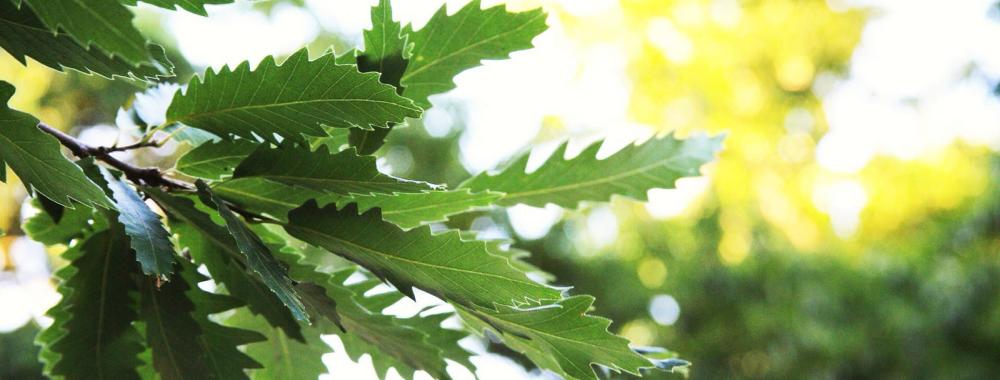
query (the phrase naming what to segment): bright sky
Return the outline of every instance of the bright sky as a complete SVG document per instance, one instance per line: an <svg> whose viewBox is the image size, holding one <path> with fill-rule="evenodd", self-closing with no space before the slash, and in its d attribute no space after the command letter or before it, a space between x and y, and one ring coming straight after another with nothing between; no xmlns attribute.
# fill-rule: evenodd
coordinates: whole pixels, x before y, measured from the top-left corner
<svg viewBox="0 0 1000 380"><path fill-rule="evenodd" d="M831 128L816 147L816 159L826 171L838 173L858 173L875 155L889 155L904 159L918 158L959 139L1000 149L1000 104L986 79L1000 77L1000 23L988 16L993 0L827 0L833 9L862 6L876 9L851 62L849 79L842 81L817 80L814 90L821 96ZM472 172L490 169L537 138L545 116L560 117L568 134L543 140L573 139L578 148L600 136L609 135L622 145L649 132L626 119L630 83L623 54L617 54L618 47L610 45L578 50L553 18L549 30L535 40L534 50L515 53L511 60L492 62L456 77L457 90L431 99L436 104L457 103L469 110L461 143L463 164ZM252 10L248 3L209 7L208 19L185 12L165 12L144 6L144 10L162 13L183 54L196 66L234 65L248 59L254 64L269 54L288 54L311 42L321 29L339 33L360 44L361 30L369 27L368 13L375 0L330 1L306 0L307 10L279 4L270 16ZM12 330L32 318L38 318L48 306L37 299L55 300L51 288L44 286L47 273L38 273L30 259L19 261L16 285L0 280L0 303L7 305L0 315L0 331ZM817 208L829 214L836 233L846 236L852 234L867 200L864 188L849 178L816 190L814 198ZM683 181L677 190L652 190L648 208L655 217L670 217L681 213L684 205L708 187L708 178ZM558 208L541 209L519 206L509 211L518 234L529 238L541 236L563 215ZM485 379L506 379L527 377L521 368L497 356L480 356L472 360L480 367L479 376ZM444 1L393 1L397 19L421 26ZM357 365L339 353L324 358L338 378L375 378L368 358ZM672 298L657 297L649 308L655 321L673 321L681 311ZM591 15L618 5L615 1L564 1L567 10ZM429 132L440 133L454 122L448 114L431 110L427 115ZM616 223L613 213L599 211L587 221L600 233ZM41 247L22 238L13 252L37 252ZM615 237L594 233L597 243L606 243ZM542 144L542 156L554 149L554 144ZM740 18L739 12L726 14L730 21ZM414 309L412 305L397 308L403 313ZM470 374L455 372L455 378L468 378ZM570 75L582 66L584 75Z"/></svg>

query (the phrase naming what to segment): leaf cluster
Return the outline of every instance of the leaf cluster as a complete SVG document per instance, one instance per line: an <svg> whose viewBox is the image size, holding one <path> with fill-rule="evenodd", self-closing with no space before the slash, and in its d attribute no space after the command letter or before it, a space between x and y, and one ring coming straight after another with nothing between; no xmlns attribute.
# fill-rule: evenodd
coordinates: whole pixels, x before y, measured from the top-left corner
<svg viewBox="0 0 1000 380"><path fill-rule="evenodd" d="M62 301L48 313L56 321L38 337L48 376L71 378L303 378L315 378L326 370L319 357L330 350L320 336L338 334L352 360L368 353L380 377L391 368L408 379L418 370L447 379L446 359L474 370L469 353L457 344L468 332L488 335L529 358L535 365L568 379L596 378L595 366L640 375L642 369L668 368L685 362L648 357L608 330L611 321L591 314L593 298L536 279L547 277L522 259L527 254L440 224L457 214L518 204L575 208L581 202L607 202L615 195L643 200L650 188L671 188L679 177L695 175L719 150L722 138L659 136L598 160L598 142L575 157L565 157L565 144L537 170L526 172L526 154L498 173L481 173L454 189L379 172L375 155L388 132L432 106L431 96L453 89L453 77L487 59L505 59L514 51L530 48L532 39L546 29L546 14L540 9L515 14L500 6L483 9L477 0L450 14L443 7L420 30L394 21L388 0L372 8L373 29L364 32L364 49L339 55L327 53L313 60L304 48L283 60L268 56L252 70L249 62L206 72L175 93L162 124L149 130L179 130L205 138L184 140L194 145L176 164L177 178L116 160L105 148L92 148L6 105L0 108L0 165L8 165L34 195L40 212L25 222L24 231L43 244L65 244L68 266L56 274ZM153 81L169 72L169 63L131 27L130 1L0 0L0 46L17 58L30 57L50 67ZM419 289L448 303L454 311L399 318L382 311ZM205 14L204 5L228 1L144 0L156 6ZM442 327L446 318L462 319L466 331ZM5 104L15 89L0 81L0 98ZM74 163L60 152L60 143L81 159ZM333 270L322 264L335 255L341 261ZM373 295L370 291L383 283L390 289ZM204 290L209 278L215 289Z"/></svg>

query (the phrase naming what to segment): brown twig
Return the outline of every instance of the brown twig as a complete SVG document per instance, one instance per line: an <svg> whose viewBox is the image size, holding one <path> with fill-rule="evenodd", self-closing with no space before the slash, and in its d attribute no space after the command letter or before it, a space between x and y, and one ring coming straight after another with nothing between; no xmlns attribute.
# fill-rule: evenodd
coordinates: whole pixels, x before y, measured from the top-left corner
<svg viewBox="0 0 1000 380"><path fill-rule="evenodd" d="M66 147L75 155L80 158L93 157L123 172L127 178L138 184L142 184L150 186L162 186L168 188L190 190L195 189L190 184L166 177L158 168L149 168L139 167L122 161L112 156L111 152L140 148L146 146L155 146L155 143L143 143L122 147L92 147L69 135L44 123L40 122L37 127L47 133L54 136L62 145Z"/></svg>
<svg viewBox="0 0 1000 380"><path fill-rule="evenodd" d="M161 145L157 142L151 141L147 141L145 142L139 142L134 144L123 146L100 147L94 147L99 151L106 153L120 152L142 148L147 147L158 147Z"/></svg>
<svg viewBox="0 0 1000 380"><path fill-rule="evenodd" d="M94 157L123 172L127 178L139 185L156 186L161 186L177 190L194 191L195 187L191 184L166 177L159 169L138 167L117 159L109 154L113 152L129 150L150 146L160 146L153 142L143 142L121 147L92 147L73 137L59 130L40 122L37 128L54 136L62 145L66 147L79 158ZM281 223L278 220L245 210L227 202L227 206L234 212L244 217L247 221L257 223Z"/></svg>

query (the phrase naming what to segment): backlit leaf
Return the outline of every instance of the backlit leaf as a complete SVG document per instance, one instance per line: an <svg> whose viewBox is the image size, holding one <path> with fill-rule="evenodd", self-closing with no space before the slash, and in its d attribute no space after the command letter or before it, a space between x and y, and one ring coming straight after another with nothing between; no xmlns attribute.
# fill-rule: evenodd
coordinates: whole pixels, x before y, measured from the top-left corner
<svg viewBox="0 0 1000 380"><path fill-rule="evenodd" d="M412 288L416 287L442 298L460 303L475 304L491 307L495 304L513 304L561 297L561 290L534 282L508 264L506 259L490 254L483 243L462 241L458 232L454 231L432 234L427 226L406 232L380 218L379 210L373 210L358 216L356 205L350 205L339 211L333 204L321 209L312 201L290 213L285 228L292 236L323 248L356 262L394 285L402 292L413 298Z"/></svg>
<svg viewBox="0 0 1000 380"><path fill-rule="evenodd" d="M233 135L249 139L262 138L277 143L275 135L300 142L302 135L325 136L324 126L340 128L353 127L368 129L385 126L389 122L400 122L406 117L418 117L422 111L410 101L396 94L393 87L379 82L377 73L359 73L355 66L336 64L333 54L326 54L313 61L309 60L307 50L303 49L291 55L281 66L270 56L264 59L255 70L250 70L248 61L232 69L227 66L217 73L210 68L200 80L193 80L184 91L177 92L167 112L168 122L180 122L222 137Z"/></svg>
<svg viewBox="0 0 1000 380"><path fill-rule="evenodd" d="M30 115L8 108L6 103L14 93L14 87L6 82L0 81L0 159L8 165L28 188L37 191L53 201L65 207L73 208L73 200L92 206L111 208L111 202L100 188L83 174L82 170L63 156L58 141L38 128L38 120Z"/></svg>
<svg viewBox="0 0 1000 380"><path fill-rule="evenodd" d="M655 366L652 362L632 350L628 345L628 340L610 333L607 329L612 321L586 314L594 300L589 296L573 296L550 305L522 308L518 307L500 306L496 309L458 306L465 321L481 321L471 325L478 329L499 330L505 344L514 349L523 353L538 365L568 379L598 379L590 365L596 364L637 375L640 369Z"/></svg>
<svg viewBox="0 0 1000 380"><path fill-rule="evenodd" d="M430 107L429 96L442 93L454 88L453 78L462 71L479 65L483 59L506 59L511 52L531 48L533 38L546 30L546 13L539 9L517 13L507 12L502 4L482 10L480 0L473 0L451 16L447 14L443 5L421 30L413 31L410 25L404 31L413 47L406 70L400 81L404 89L404 95L423 108Z"/></svg>
<svg viewBox="0 0 1000 380"><path fill-rule="evenodd" d="M645 201L647 191L654 188L673 188L675 181L681 177L698 175L700 167L713 159L717 151L721 148L722 136L710 138L700 134L680 141L669 135L661 138L654 138L640 145L631 145L602 160L596 157L602 143L593 143L577 156L570 159L564 159L567 144L563 144L541 167L530 173L525 172L529 155L524 155L497 174L483 173L463 183L460 187L480 191L490 190L507 193L498 203L504 205L524 204L541 207L549 203L574 209L579 201L608 201L613 194Z"/></svg>

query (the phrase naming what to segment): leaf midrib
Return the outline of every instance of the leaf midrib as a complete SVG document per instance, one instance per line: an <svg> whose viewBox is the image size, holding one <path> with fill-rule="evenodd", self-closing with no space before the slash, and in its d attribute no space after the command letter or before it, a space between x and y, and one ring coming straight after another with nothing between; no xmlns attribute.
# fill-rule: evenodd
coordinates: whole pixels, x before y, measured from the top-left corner
<svg viewBox="0 0 1000 380"><path fill-rule="evenodd" d="M682 157L672 157L668 159L610 176L592 180L533 190L518 192L509 192L502 198L506 200L521 198L543 194L560 192L593 186L610 182L623 178L628 177L649 171L658 166L667 166ZM678 171L682 171L675 166L668 167Z"/></svg>
<svg viewBox="0 0 1000 380"><path fill-rule="evenodd" d="M413 71L404 74L400 81L402 83L407 79L425 70L430 67L433 67L450 58L456 55L463 54L467 51L491 42L496 39L501 37L505 37L510 34L517 32L531 25L537 18L545 16L545 13L541 13L533 17L518 27L505 32L466 46L462 48L440 57L424 65L419 67Z"/></svg>
<svg viewBox="0 0 1000 380"><path fill-rule="evenodd" d="M168 120L166 124L174 122L189 122L194 120L219 114L257 109L288 107L305 104L322 103L338 103L342 102L361 103L372 103L392 106L406 110L419 112L419 109L408 107L403 104L388 101L371 99L357 98L339 98L337 99L317 99L290 101L286 102L231 107L205 112L189 113L175 119Z"/></svg>

